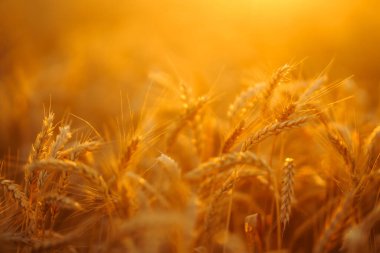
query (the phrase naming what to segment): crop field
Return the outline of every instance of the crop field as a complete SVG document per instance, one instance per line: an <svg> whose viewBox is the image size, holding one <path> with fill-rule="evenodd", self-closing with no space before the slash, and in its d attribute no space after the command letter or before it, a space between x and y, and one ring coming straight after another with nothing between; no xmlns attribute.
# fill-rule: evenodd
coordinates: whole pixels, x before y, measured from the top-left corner
<svg viewBox="0 0 380 253"><path fill-rule="evenodd" d="M380 74L380 2L369 0L308 1L294 0L192 0L133 1L73 0L0 0L0 252L157 253L373 253L380 252Z"/></svg>

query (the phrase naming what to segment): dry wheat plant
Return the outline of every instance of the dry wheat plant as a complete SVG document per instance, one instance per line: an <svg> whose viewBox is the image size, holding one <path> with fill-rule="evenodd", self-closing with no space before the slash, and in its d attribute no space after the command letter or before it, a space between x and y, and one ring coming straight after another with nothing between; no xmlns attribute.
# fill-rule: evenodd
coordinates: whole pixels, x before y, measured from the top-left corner
<svg viewBox="0 0 380 253"><path fill-rule="evenodd" d="M228 96L210 91L203 94L197 94L197 86L183 80L176 81L156 75L153 81L159 89L151 92L138 113L124 109L116 122L100 132L85 120L76 128L73 123L80 121L70 114L57 115L50 109L45 109L41 127L30 147L27 161L4 158L1 163L0 184L0 252L65 252L196 253L229 252L233 253L294 252L380 252L380 208L379 199L380 167L380 130L378 117L364 113L359 99L352 97L360 92L351 78L338 81L330 80L326 71L312 79L300 78L298 74L299 64L285 64L260 82L241 87L240 93Z"/></svg>

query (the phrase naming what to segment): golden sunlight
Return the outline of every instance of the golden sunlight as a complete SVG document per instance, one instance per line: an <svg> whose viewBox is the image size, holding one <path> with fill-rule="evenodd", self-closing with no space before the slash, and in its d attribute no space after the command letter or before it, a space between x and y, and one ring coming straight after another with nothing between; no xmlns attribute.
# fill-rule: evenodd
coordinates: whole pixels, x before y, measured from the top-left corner
<svg viewBox="0 0 380 253"><path fill-rule="evenodd" d="M380 252L380 211L378 188L380 177L380 68L380 0L303 1L299 0L140 0L136 1L98 0L0 0L0 252L46 252L225 253Z"/></svg>

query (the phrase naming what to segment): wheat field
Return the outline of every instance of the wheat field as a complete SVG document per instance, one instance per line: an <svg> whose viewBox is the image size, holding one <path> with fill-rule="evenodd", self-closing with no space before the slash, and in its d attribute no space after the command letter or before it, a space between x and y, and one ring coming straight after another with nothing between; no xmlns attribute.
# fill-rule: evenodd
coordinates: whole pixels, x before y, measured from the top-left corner
<svg viewBox="0 0 380 253"><path fill-rule="evenodd" d="M380 252L380 140L379 65L380 19L376 16L380 6L376 1L321 1L302 4L300 0L262 1L169 1L155 2L146 0L133 2L103 1L50 1L4 0L0 5L0 109L0 252L36 252L227 253Z"/></svg>

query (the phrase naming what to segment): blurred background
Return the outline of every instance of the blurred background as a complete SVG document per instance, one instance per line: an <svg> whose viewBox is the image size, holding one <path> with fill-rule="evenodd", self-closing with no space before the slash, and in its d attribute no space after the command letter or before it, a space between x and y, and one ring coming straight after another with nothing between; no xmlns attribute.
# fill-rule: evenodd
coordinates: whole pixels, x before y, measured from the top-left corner
<svg viewBox="0 0 380 253"><path fill-rule="evenodd" d="M169 75L175 82L182 79L204 91L210 87L222 95L219 100L231 101L233 96L224 99L223 95L240 89L248 80L271 72L284 63L302 61L302 75L307 78L314 78L333 60L329 73L329 80L340 80L352 75L356 84L369 94L367 109L375 108L380 91L380 15L380 0L322 0L314 1L292 0L179 0L141 1L91 0L33 0L0 0L0 154L16 150L26 143L30 144L41 125L44 105L48 108L51 100L51 108L61 116L67 110L87 120L100 129L104 123L120 115L120 94L131 99L132 110L139 109L150 84L154 85Z"/></svg>

